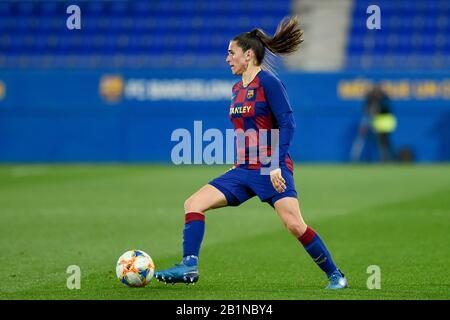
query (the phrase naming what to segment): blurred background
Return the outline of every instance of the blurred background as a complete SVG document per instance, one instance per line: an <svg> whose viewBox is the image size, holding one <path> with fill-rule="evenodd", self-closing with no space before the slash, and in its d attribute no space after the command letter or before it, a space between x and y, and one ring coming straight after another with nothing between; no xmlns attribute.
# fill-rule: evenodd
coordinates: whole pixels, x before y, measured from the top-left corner
<svg viewBox="0 0 450 320"><path fill-rule="evenodd" d="M171 163L171 150L177 142L171 141L171 133L178 128L186 128L194 134L194 121L201 119L203 132L210 128L226 129L232 127L228 117L231 85L240 79L232 75L225 61L229 40L240 33L258 26L272 35L283 16L297 14L305 34L302 49L279 64L278 75L285 84L295 113L297 128L291 153L295 162L367 162L390 161L415 162L441 162L450 160L450 0L396 0L376 1L356 0L200 1L166 0L100 1L26 1L4 0L0 2L0 163L67 162L140 162ZM71 4L80 7L81 29L69 30L66 25L72 13L65 12ZM366 11L371 4L380 7L380 29L369 29L366 24L376 18Z"/></svg>

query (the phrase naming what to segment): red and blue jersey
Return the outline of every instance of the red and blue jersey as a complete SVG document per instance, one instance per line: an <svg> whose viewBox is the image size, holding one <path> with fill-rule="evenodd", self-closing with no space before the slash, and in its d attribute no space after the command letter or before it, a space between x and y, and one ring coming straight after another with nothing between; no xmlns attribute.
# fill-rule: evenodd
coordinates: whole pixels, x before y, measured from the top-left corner
<svg viewBox="0 0 450 320"><path fill-rule="evenodd" d="M289 152L289 147L292 140L295 127L295 122L293 116L293 112L288 100L286 89L279 79L269 72L261 70L248 85L244 88L242 80L233 85L231 102L229 115L237 134L238 131L246 133L245 146L236 142L237 159L236 166L251 169L258 169L267 165L261 163L260 155L263 153L269 157L272 155L274 146L271 145L271 129L279 129L279 166L287 168L293 172L293 164ZM267 130L267 135L259 135L262 129ZM260 141L261 138L266 141ZM253 155L257 156L256 160Z"/></svg>

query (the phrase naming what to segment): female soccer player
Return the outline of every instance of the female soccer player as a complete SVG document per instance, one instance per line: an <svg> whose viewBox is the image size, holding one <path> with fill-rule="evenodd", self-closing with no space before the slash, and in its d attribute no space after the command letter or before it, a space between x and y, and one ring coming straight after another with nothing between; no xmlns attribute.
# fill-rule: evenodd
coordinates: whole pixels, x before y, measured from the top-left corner
<svg viewBox="0 0 450 320"><path fill-rule="evenodd" d="M232 74L239 75L243 78L233 86L230 110L230 118L238 134L249 130L257 135L248 135L245 141L245 147L237 150L239 160L232 169L202 187L185 201L185 227L183 233L183 257L182 262L169 269L159 271L154 274L157 280L167 283L194 283L199 279L198 264L199 252L205 229L205 213L209 210L226 206L237 206L256 195L273 207L289 231L297 238L314 261L325 273L329 280L328 289L341 289L347 287L347 281L342 272L336 267L328 250L318 234L304 222L300 210L293 178L293 165L289 151L295 127L293 112L288 100L284 85L271 72L267 71L267 56L288 54L296 51L303 40L297 17L290 17L281 21L274 36L270 37L258 28L241 34L230 41L226 61L230 66ZM274 146L269 142L262 148L259 137L263 129L267 130L278 129L278 144ZM256 147L260 153L266 152L271 161L267 162L251 156ZM274 168L277 162L274 158L276 153L273 149L278 147L278 165ZM271 174L262 174L266 168Z"/></svg>

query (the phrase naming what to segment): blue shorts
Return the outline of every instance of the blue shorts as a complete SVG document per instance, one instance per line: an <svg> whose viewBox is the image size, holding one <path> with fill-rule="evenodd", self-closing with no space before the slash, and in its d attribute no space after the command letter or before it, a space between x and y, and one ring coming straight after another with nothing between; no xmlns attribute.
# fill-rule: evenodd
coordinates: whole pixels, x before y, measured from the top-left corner
<svg viewBox="0 0 450 320"><path fill-rule="evenodd" d="M282 175L285 180L286 185L286 189L283 193L278 193L273 186L269 175L261 175L259 170L244 169L237 167L210 181L209 184L215 187L223 193L227 200L228 206L237 206L256 195L259 197L262 202L267 202L273 207L275 202L280 199L286 197L292 197L296 198L297 196L292 172L287 169L282 168Z"/></svg>

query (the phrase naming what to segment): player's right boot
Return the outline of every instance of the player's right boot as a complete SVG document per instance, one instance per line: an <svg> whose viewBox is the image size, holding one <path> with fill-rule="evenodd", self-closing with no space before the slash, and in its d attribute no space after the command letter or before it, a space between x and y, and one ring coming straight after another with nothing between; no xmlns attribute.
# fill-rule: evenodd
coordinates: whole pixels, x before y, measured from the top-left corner
<svg viewBox="0 0 450 320"><path fill-rule="evenodd" d="M173 267L168 269L157 271L154 276L158 281L160 281L173 284L178 283L184 283L188 284L197 282L199 278L198 265L197 263L193 264L192 265L190 257L185 257L181 263L177 264Z"/></svg>

